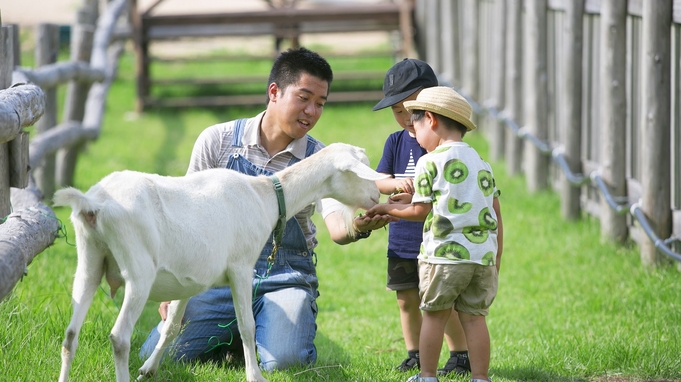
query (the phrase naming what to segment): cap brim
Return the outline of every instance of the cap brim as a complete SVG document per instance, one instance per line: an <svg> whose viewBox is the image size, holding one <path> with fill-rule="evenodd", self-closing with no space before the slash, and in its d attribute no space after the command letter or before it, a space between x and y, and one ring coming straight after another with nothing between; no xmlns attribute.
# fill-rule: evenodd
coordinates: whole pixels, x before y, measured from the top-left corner
<svg viewBox="0 0 681 382"><path fill-rule="evenodd" d="M422 87L416 87L418 88L408 90L397 94L385 97L374 106L372 110L375 111L394 105L410 96Z"/></svg>

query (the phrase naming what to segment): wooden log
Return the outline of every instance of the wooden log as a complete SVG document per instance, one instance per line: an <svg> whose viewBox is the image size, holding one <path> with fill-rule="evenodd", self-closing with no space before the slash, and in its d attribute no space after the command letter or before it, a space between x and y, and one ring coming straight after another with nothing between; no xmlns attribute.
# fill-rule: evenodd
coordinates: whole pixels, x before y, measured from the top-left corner
<svg viewBox="0 0 681 382"><path fill-rule="evenodd" d="M37 25L36 32L35 60L36 68L54 63L57 61L59 49L59 26L55 24L42 23ZM50 155L45 157L43 162L38 165L32 167L32 172L38 187L46 197L51 198L55 190L55 155ZM46 102L44 115L35 125L35 129L38 134L44 133L57 124L57 93L55 87L43 87L45 91Z"/></svg>
<svg viewBox="0 0 681 382"><path fill-rule="evenodd" d="M45 89L50 89L67 82L72 81L88 84L95 82L101 82L104 78L105 74L103 70L92 68L87 62L75 61L53 63L36 69L16 68L13 74L13 83L24 82L29 82L37 85Z"/></svg>
<svg viewBox="0 0 681 382"><path fill-rule="evenodd" d="M525 104L526 126L529 132L541 141L546 142L548 138L548 83L547 52L547 0L532 0L527 3L526 10L527 19L526 24L528 28L524 66L525 86L526 91ZM548 186L548 174L550 159L536 146L530 140L526 140L524 144L525 154L525 169L526 183L530 192L545 190Z"/></svg>
<svg viewBox="0 0 681 382"><path fill-rule="evenodd" d="M671 36L670 32L671 24L672 2L667 0L645 0L643 5L642 72L642 112L641 125L643 129L642 140L642 152L645 153L642 160L641 182L643 186L641 206L658 238L668 238L672 231L670 163L671 153ZM641 244L641 259L644 264L649 265L661 264L666 260L655 250L655 245L646 235Z"/></svg>
<svg viewBox="0 0 681 382"><path fill-rule="evenodd" d="M35 85L18 85L18 84L8 89L0 90L0 143L6 142L12 139L20 132L22 127L32 126L40 119L44 112L45 104L45 98L44 93L41 88Z"/></svg>
<svg viewBox="0 0 681 382"><path fill-rule="evenodd" d="M509 0L506 5L507 9L506 60L506 73L505 77L506 103L504 111L504 117L511 121L515 121L520 127L524 123L523 112L523 95L522 62L523 53L522 46L523 35L522 10L522 0ZM506 165L506 169L509 176L519 175L522 171L522 162L523 148L522 139L512 130L506 129L505 139Z"/></svg>
<svg viewBox="0 0 681 382"><path fill-rule="evenodd" d="M584 0L574 0L565 3L566 9L565 43L563 51L564 62L562 76L564 82L562 99L564 100L564 117L559 119L559 134L561 142L564 142L564 152L569 169L573 174L582 173L581 159L582 155L581 145L582 137L582 79L583 38ZM581 215L580 199L581 195L581 188L570 183L564 173L561 172L560 182L561 204L562 215L565 219L574 221L579 219Z"/></svg>
<svg viewBox="0 0 681 382"><path fill-rule="evenodd" d="M29 165L33 168L37 165L47 156L54 153L60 148L70 146L82 140L94 140L98 138L99 134L99 130L94 128L87 128L79 122L73 121L67 121L43 133L38 135L31 140L29 147Z"/></svg>
<svg viewBox="0 0 681 382"><path fill-rule="evenodd" d="M8 216L5 222L1 225L0 234L0 299L4 298L15 286L37 254L41 253L44 249L52 245L59 229L59 223L53 211L40 201L41 197L40 191L36 189L21 189L11 188L11 201L15 211Z"/></svg>
<svg viewBox="0 0 681 382"><path fill-rule="evenodd" d="M611 194L616 197L626 196L626 153L625 149L626 125L626 32L627 0L603 0L601 10L601 26L600 35L601 41L600 76L600 141L601 147L599 160L600 164L600 175L605 182ZM600 222L601 235L604 239L623 243L628 237L628 230L625 216L612 209L605 198L600 198L601 202Z"/></svg>
<svg viewBox="0 0 681 382"><path fill-rule="evenodd" d="M97 2L88 0L78 12L76 24L72 27L71 48L71 60L89 64L91 56L95 26L98 17ZM84 116L85 104L91 83L72 81L68 85L66 95L63 121L82 121ZM73 182L78 155L85 143L81 141L71 146L60 149L57 153L56 170L56 183L59 187L72 186Z"/></svg>

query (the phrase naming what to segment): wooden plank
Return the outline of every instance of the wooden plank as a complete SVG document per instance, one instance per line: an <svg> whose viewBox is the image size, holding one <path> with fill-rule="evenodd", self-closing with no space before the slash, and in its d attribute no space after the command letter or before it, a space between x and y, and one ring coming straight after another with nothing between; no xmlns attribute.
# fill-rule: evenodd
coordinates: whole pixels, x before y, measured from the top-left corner
<svg viewBox="0 0 681 382"><path fill-rule="evenodd" d="M144 104L145 108L150 107L214 107L235 106L258 105L264 105L266 100L265 95L256 95L213 96L199 97L178 97L168 98L148 97L144 99ZM346 92L339 91L330 93L328 102L373 102L382 99L383 95L382 91L348 91Z"/></svg>
<svg viewBox="0 0 681 382"><path fill-rule="evenodd" d="M373 20L399 25L400 19L400 8L398 4L385 4L347 7L341 6L335 6L305 9L301 8L276 8L265 11L255 11L203 14L163 15L142 15L142 24L147 27L166 25L171 26L189 25L224 24L250 24L265 23L282 26L287 25L294 25L304 22L316 22Z"/></svg>
<svg viewBox="0 0 681 382"><path fill-rule="evenodd" d="M268 79L267 75L245 75L247 76L231 77L194 78L163 78L150 80L150 84L155 86L158 85L225 85L234 84L255 83L266 84ZM381 71L368 71L366 72L342 72L334 73L334 85L339 81L368 80L384 80L385 72Z"/></svg>

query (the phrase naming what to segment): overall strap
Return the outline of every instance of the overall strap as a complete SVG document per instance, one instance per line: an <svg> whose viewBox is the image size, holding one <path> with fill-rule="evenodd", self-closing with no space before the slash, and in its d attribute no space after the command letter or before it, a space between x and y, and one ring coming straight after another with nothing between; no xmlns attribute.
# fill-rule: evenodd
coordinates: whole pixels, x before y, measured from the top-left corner
<svg viewBox="0 0 681 382"><path fill-rule="evenodd" d="M242 145L242 139L245 128L245 126L247 119L245 118L241 118L243 119L237 119L234 124L232 144L232 146L239 147L243 146Z"/></svg>

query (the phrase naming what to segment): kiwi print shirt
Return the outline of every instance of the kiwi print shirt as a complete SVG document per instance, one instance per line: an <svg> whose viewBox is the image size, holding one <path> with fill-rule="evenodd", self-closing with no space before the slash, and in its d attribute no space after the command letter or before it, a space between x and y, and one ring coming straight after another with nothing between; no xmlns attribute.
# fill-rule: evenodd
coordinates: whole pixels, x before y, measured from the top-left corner
<svg viewBox="0 0 681 382"><path fill-rule="evenodd" d="M423 241L418 258L426 262L438 264L474 263L490 266L494 265L497 251L497 217L493 208L493 199L499 195L490 165L482 159L474 149L464 142L457 142L442 145L424 156L416 163L415 193L411 202L432 203L432 210L424 222Z"/></svg>
<svg viewBox="0 0 681 382"><path fill-rule="evenodd" d="M383 153L376 170L377 172L392 175L395 179L414 178L417 160L426 152L410 134L406 129L390 134L385 143ZM413 259L417 258L422 240L423 222L401 220L389 223L389 235L387 256Z"/></svg>

